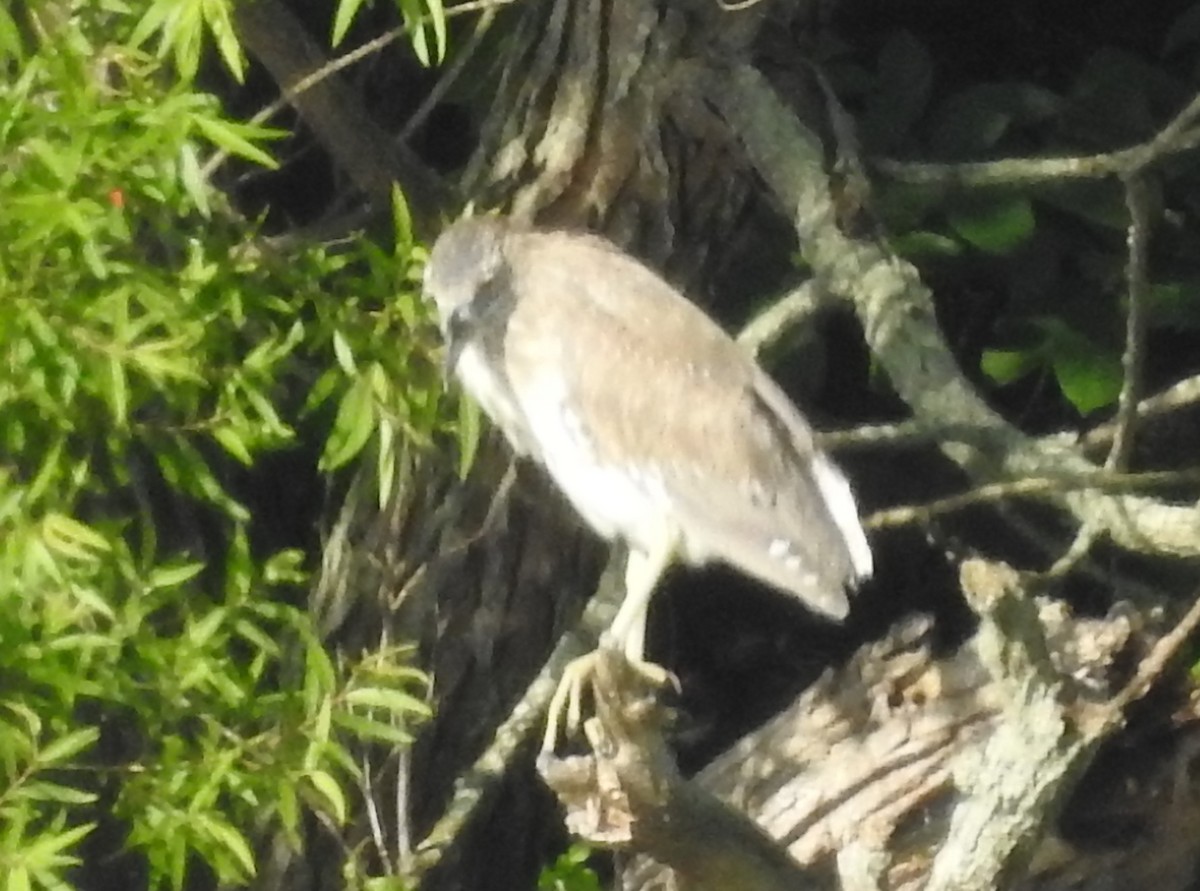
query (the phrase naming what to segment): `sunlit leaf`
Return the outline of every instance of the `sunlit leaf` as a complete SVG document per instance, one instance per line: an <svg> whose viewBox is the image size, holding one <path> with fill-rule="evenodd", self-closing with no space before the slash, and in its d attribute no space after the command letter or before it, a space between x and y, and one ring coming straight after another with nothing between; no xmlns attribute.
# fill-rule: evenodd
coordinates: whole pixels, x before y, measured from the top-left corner
<svg viewBox="0 0 1200 891"><path fill-rule="evenodd" d="M256 163L268 169L278 169L278 162L266 152L251 141L251 137L262 139L274 133L260 128L239 124L203 115L195 115L193 121L198 130L215 145L234 155Z"/></svg>
<svg viewBox="0 0 1200 891"><path fill-rule="evenodd" d="M366 0L338 0L333 25L331 39L331 45L335 47L340 45L353 21Z"/></svg>
<svg viewBox="0 0 1200 891"><path fill-rule="evenodd" d="M93 727L86 727L77 731L69 733L59 737L40 749L38 754L39 760L45 764L51 764L68 759L90 747L99 737L99 730Z"/></svg>
<svg viewBox="0 0 1200 891"><path fill-rule="evenodd" d="M327 471L341 467L358 455L366 444L375 428L374 396L371 391L371 382L369 376L360 376L351 386L342 399L333 427L320 461L320 467Z"/></svg>
<svg viewBox="0 0 1200 891"><path fill-rule="evenodd" d="M1012 350L988 349L983 352L980 363L981 369L986 375L998 384L1008 384L1024 376L1038 366L1038 358L1035 352Z"/></svg>
<svg viewBox="0 0 1200 891"><path fill-rule="evenodd" d="M415 715L428 718L431 714L429 706L423 701L404 691L386 688L367 687L350 690L346 695L347 703L354 706L363 706L383 709L396 715Z"/></svg>
<svg viewBox="0 0 1200 891"><path fill-rule="evenodd" d="M981 197L952 209L947 216L952 229L962 238L979 249L994 254L1007 254L1030 238L1035 228L1035 220L1031 203L1026 197L1019 195L1007 195L988 199Z"/></svg>
<svg viewBox="0 0 1200 891"><path fill-rule="evenodd" d="M347 818L347 807L345 797L340 785L329 773L319 770L311 770L305 773L305 777L326 803L331 814L336 821L338 825L343 825Z"/></svg>

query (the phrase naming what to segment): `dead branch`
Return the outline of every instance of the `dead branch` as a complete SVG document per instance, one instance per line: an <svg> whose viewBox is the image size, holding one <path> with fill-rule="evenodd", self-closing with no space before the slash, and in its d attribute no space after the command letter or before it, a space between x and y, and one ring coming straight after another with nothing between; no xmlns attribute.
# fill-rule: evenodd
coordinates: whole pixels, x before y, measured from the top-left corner
<svg viewBox="0 0 1200 891"><path fill-rule="evenodd" d="M663 711L654 702L655 692L618 653L604 650L593 689L596 714L585 726L592 754L562 759L543 757L538 770L566 809L566 826L574 834L597 846L650 853L656 861L672 869L679 883L692 891L766 891L813 888L819 884L767 835L741 813L680 776L662 735Z"/></svg>

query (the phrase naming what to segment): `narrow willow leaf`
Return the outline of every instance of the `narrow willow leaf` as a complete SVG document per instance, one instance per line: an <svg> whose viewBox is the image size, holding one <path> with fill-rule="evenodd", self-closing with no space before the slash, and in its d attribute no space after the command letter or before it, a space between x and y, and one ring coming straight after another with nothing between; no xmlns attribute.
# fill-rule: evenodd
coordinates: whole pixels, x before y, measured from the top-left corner
<svg viewBox="0 0 1200 891"><path fill-rule="evenodd" d="M393 714L402 716L414 714L423 717L430 717L431 709L425 702L410 694L396 689L373 687L365 687L348 691L344 699L349 705L381 708Z"/></svg>
<svg viewBox="0 0 1200 891"><path fill-rule="evenodd" d="M347 808L345 796L340 786L332 775L324 771L318 770L310 770L305 775L306 779L327 803L331 814L339 825L343 825L347 818Z"/></svg>
<svg viewBox="0 0 1200 891"><path fill-rule="evenodd" d="M52 764L66 760L90 747L99 737L99 729L88 727L77 731L63 735L39 750L38 755L39 761L46 765Z"/></svg>

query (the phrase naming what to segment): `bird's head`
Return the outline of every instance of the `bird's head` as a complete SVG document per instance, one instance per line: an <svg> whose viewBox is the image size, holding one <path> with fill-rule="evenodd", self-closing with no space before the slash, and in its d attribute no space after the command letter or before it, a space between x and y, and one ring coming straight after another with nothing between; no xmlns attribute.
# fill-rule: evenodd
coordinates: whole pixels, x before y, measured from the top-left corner
<svg viewBox="0 0 1200 891"><path fill-rule="evenodd" d="M501 293L505 271L504 249L505 227L502 221L486 217L462 219L449 227L436 240L424 272L424 292L434 303L445 342L447 372L454 369L463 348L478 332L478 327Z"/></svg>

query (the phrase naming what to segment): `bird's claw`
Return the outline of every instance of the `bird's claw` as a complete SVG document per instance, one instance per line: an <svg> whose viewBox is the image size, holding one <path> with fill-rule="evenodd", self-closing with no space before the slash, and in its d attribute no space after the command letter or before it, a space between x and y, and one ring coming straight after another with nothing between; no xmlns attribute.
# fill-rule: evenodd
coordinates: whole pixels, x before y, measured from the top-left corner
<svg viewBox="0 0 1200 891"><path fill-rule="evenodd" d="M582 724L583 710L582 705L584 684L593 684L601 650L595 650L573 660L566 666L548 706L546 728L544 734L541 753L545 755L552 754L557 746L559 725L564 723L568 734L574 734ZM629 665L651 684L658 687L670 687L679 693L680 687L678 679L672 672L654 663L640 659L627 659Z"/></svg>

